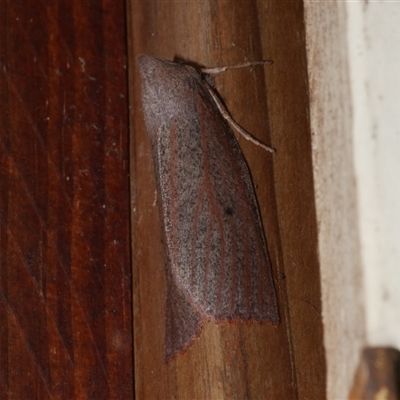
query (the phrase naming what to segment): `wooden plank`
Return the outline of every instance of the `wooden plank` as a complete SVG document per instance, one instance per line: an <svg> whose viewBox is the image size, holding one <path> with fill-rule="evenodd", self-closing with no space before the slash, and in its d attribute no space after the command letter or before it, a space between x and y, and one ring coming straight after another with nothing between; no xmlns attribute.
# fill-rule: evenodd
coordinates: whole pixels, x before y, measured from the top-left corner
<svg viewBox="0 0 400 400"><path fill-rule="evenodd" d="M129 254L129 195L128 174L125 23L124 2L111 0L92 2L79 0L54 2L41 0L18 2L9 0L0 3L1 100L0 173L0 254L0 395L2 399L132 398L131 292Z"/></svg>
<svg viewBox="0 0 400 400"><path fill-rule="evenodd" d="M326 351L327 375L327 397L331 399L343 399L348 396L360 352L366 341L366 324L364 312L363 272L360 248L358 204L354 163L352 84L349 68L348 39L346 12L347 3L337 1L324 3L323 8L319 2L307 1L305 5L305 12L310 102L310 122L312 131L314 179L318 227L318 235L324 327L324 343Z"/></svg>
<svg viewBox="0 0 400 400"><path fill-rule="evenodd" d="M195 2L130 1L128 33L130 72L132 143L131 167L133 203L133 226L135 377L137 399L158 398L197 399L325 398L325 367L322 331L317 235L312 169L304 27L302 2L247 1L242 2L209 1ZM177 57L204 66L226 66L249 60L272 59L274 63L271 67L230 71L216 79L216 87L236 121L257 137L276 148L278 152L272 156L251 144L239 139L251 171L261 211L273 265L282 322L277 328L269 324L206 324L200 336L187 351L168 364L164 360L164 330L166 285L160 219L158 208L152 155L141 112L140 83L135 57L142 53L171 60Z"/></svg>

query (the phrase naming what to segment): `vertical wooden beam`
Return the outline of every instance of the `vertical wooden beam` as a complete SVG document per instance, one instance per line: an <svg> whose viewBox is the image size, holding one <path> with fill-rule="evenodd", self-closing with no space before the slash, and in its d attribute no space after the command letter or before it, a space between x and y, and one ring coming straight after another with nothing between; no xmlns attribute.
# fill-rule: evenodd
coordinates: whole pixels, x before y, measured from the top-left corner
<svg viewBox="0 0 400 400"><path fill-rule="evenodd" d="M307 77L305 39L302 2L249 1L239 2L213 1L191 2L142 1L130 1L128 35L129 46L132 142L131 153L133 208L134 324L136 394L138 398L175 398L179 399L226 398L325 398L325 364L323 347L317 234L308 107L309 103ZM216 79L216 86L235 120L258 138L276 148L278 152L274 156L238 138L251 171L259 203L273 265L282 322L277 328L269 324L207 324L193 346L167 365L164 360L164 331L166 286L163 251L152 155L141 112L140 87L136 56L142 53L171 60L176 57L204 66L225 66L249 60L272 59L275 63L271 67L230 71Z"/></svg>
<svg viewBox="0 0 400 400"><path fill-rule="evenodd" d="M0 398L5 399L91 399L132 398L131 306L129 248L129 191L128 180L126 62L124 2L109 0L91 2L78 0L49 2L41 0L18 2L5 0L0 3L1 104L0 147Z"/></svg>
<svg viewBox="0 0 400 400"><path fill-rule="evenodd" d="M319 250L324 321L324 343L326 351L327 369L327 398L338 399L347 398L361 351L366 342L364 307L364 300L357 203L356 180L354 167L352 91L349 67L346 10L346 3L340 2L318 3L307 0L305 7L308 66L310 87L310 122L312 133L314 176L316 199Z"/></svg>

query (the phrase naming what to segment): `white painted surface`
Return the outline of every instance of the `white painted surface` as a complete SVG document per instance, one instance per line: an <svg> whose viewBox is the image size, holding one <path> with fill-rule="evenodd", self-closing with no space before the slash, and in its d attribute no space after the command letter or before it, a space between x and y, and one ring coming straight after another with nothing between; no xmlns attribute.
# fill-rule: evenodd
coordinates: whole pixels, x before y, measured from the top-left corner
<svg viewBox="0 0 400 400"><path fill-rule="evenodd" d="M349 64L350 68L353 115L354 156L357 185L357 193L362 262L364 279L367 341L371 345L394 346L400 349L400 2L377 1L373 2L346 2L348 21Z"/></svg>

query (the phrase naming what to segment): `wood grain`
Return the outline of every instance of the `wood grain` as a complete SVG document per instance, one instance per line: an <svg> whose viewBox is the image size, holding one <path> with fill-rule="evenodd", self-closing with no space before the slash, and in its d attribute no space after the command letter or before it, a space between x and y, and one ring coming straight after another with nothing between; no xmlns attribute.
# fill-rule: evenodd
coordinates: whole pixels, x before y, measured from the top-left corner
<svg viewBox="0 0 400 400"><path fill-rule="evenodd" d="M0 3L1 100L0 167L0 258L0 399L100 399L132 397L131 292L129 254L129 190L128 181L126 63L124 2L111 0L93 2L76 0L51 2L40 0L25 2L6 0Z"/></svg>
<svg viewBox="0 0 400 400"><path fill-rule="evenodd" d="M354 156L353 130L355 125L353 105L353 84L349 71L347 3L340 2L318 3L308 0L305 4L305 14L310 102L310 122L312 134L314 182L318 227L318 251L319 255L324 328L324 343L327 368L327 397L333 399L343 399L348 396L352 382L353 375L359 361L359 354L366 343L366 322L364 313L366 294L363 290L364 282L359 232L360 228Z"/></svg>
<svg viewBox="0 0 400 400"><path fill-rule="evenodd" d="M157 398L202 399L325 398L325 365L322 339L321 298L317 249L317 234L312 169L304 27L302 2L246 1L231 2L221 1L183 2L147 1L131 1L129 11L128 37L129 47L132 139L131 156L133 211L132 215L134 284L135 389L138 399ZM269 324L207 324L193 346L167 365L163 360L164 348L165 300L166 287L161 229L150 143L145 130L140 101L140 82L135 57L142 53L165 59L180 58L198 65L211 66L225 66L249 60L272 59L275 63L270 67L229 71L216 79L216 86L235 120L254 135L277 149L274 156L238 138L252 173L273 265L282 322L277 328Z"/></svg>

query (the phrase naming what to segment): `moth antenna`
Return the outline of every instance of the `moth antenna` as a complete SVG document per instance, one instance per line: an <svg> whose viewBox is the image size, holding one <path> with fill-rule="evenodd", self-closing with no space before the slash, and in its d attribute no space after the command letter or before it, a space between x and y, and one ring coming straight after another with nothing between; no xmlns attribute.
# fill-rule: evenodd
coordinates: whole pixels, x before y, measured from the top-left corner
<svg viewBox="0 0 400 400"><path fill-rule="evenodd" d="M269 65L273 63L271 60L264 60L260 61L246 62L229 66L205 68L201 69L201 73L207 74L214 75L222 73L228 70L229 69L235 69L242 68L251 67L259 65L263 65L267 64Z"/></svg>
<svg viewBox="0 0 400 400"><path fill-rule="evenodd" d="M268 146L255 138L238 124L231 116L224 105L215 93L211 86L206 82L204 83L207 89L212 97L220 112L224 119L247 140L269 152L273 153L277 150L269 146ZM225 68L230 68L228 67L222 67Z"/></svg>

